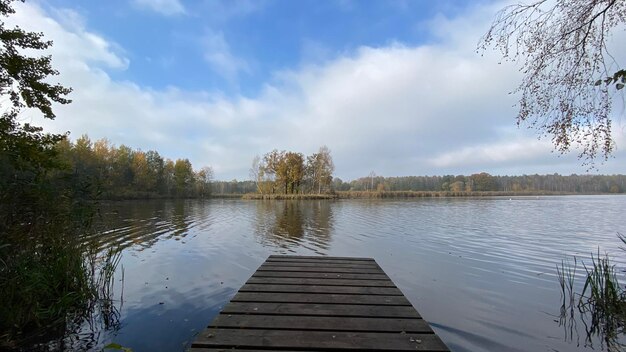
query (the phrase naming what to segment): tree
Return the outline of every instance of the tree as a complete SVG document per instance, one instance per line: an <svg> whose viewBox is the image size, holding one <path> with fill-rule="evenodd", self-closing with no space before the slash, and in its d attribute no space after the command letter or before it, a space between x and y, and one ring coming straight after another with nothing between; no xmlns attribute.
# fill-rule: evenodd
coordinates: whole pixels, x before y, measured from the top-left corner
<svg viewBox="0 0 626 352"><path fill-rule="evenodd" d="M114 149L112 172L113 185L119 189L129 188L133 184L134 176L132 164L134 156L134 152L129 146L122 145L115 150Z"/></svg>
<svg viewBox="0 0 626 352"><path fill-rule="evenodd" d="M174 175L175 165L173 161L169 159L167 159L164 164L163 171L163 177L164 193L168 195L172 195L175 184L175 179Z"/></svg>
<svg viewBox="0 0 626 352"><path fill-rule="evenodd" d="M10 104L5 109L0 117L0 152L3 158L14 159L19 158L21 162L41 163L41 152L51 149L64 135L43 133L41 128L27 124L22 124L17 121L20 112L24 107L38 109L46 119L54 119L55 115L52 110L52 103L67 104L72 102L64 97L72 90L59 84L48 83L50 77L59 73L51 67L51 56L32 57L24 55L25 52L32 53L36 50L43 50L48 48L52 45L52 41L44 41L42 33L26 32L18 27L6 28L4 21L0 21L0 96L8 96ZM0 0L0 16L5 18L16 11L11 7L13 0Z"/></svg>
<svg viewBox="0 0 626 352"><path fill-rule="evenodd" d="M374 178L376 177L376 173L373 171L372 170L368 176L368 177L370 181L370 186L369 190L372 191L374 190ZM366 187L367 189L367 186Z"/></svg>
<svg viewBox="0 0 626 352"><path fill-rule="evenodd" d="M497 191L497 186L495 178L489 174L485 172L480 173L471 175L470 178L473 184L473 191Z"/></svg>
<svg viewBox="0 0 626 352"><path fill-rule="evenodd" d="M151 172L147 159L146 153L138 150L133 153L131 167L133 175L133 185L135 191L146 192L151 191L155 188L156 184L156 179Z"/></svg>
<svg viewBox="0 0 626 352"><path fill-rule="evenodd" d="M198 171L195 176L197 187L196 194L202 197L210 195L211 191L211 183L213 179L214 175L213 169L209 166L205 166Z"/></svg>
<svg viewBox="0 0 626 352"><path fill-rule="evenodd" d="M284 179L284 168L281 167L281 163L284 158L285 151L280 152L275 149L273 151L268 153L264 155L263 160L263 168L264 174L267 179L272 182L272 192L274 192L276 187L276 183Z"/></svg>
<svg viewBox="0 0 626 352"><path fill-rule="evenodd" d="M251 167L249 171L249 175L253 182L256 184L257 192L262 193L262 191L261 184L264 172L263 171L263 164L261 160L260 156L256 155L253 159Z"/></svg>
<svg viewBox="0 0 626 352"><path fill-rule="evenodd" d="M262 194L265 190L266 183L272 185L271 191L275 192L278 187L282 188L282 192L286 194L299 192L305 175L304 155L300 153L274 150L264 155L262 160L253 159L253 166L250 172L251 177L257 177L257 188Z"/></svg>
<svg viewBox="0 0 626 352"><path fill-rule="evenodd" d="M317 183L317 193L321 193L323 187L329 187L332 182L332 174L334 170L334 165L328 146L321 146L317 154L315 153L307 158L307 162L306 171L307 175L311 180L313 190Z"/></svg>
<svg viewBox="0 0 626 352"><path fill-rule="evenodd" d="M30 224L34 222L24 217L34 216L35 212L31 209L20 208L36 204L36 193L32 190L45 176L48 170L59 166L54 145L66 137L64 135L44 133L42 128L27 123L23 124L18 121L19 112L24 108L32 108L40 111L45 118L53 119L52 103L66 104L70 102L65 96L70 93L71 89L55 84L48 83L51 76L58 74L51 66L51 56L26 56L50 47L53 42L42 40L44 34L24 31L18 27L6 28L4 20L0 20L0 96L3 100L0 122L0 233L5 233L7 228L19 224ZM7 17L15 12L11 0L0 0L0 17Z"/></svg>
<svg viewBox="0 0 626 352"><path fill-rule="evenodd" d="M573 146L581 150L579 157L584 163L593 166L597 157L601 155L606 160L614 150L614 143L611 132L612 121L611 114L614 93L621 90L626 82L626 71L621 69L607 48L607 41L611 34L611 30L626 22L626 1L616 0L536 0L532 3L510 5L498 12L494 22L479 44L479 49L484 50L491 45L500 50L505 60L521 61L522 82L514 92L521 94L517 119L518 125L527 122L539 131L540 136L550 136L556 150L565 154Z"/></svg>
<svg viewBox="0 0 626 352"><path fill-rule="evenodd" d="M287 152L284 157L282 164L281 170L284 170L285 180L284 178L286 193L297 193L299 189L304 176L304 158L303 154L299 153L291 152Z"/></svg>
<svg viewBox="0 0 626 352"><path fill-rule="evenodd" d="M191 162L187 159L177 159L174 165L174 179L176 187L176 192L178 196L185 196L188 194L191 184L192 186L194 175L193 170Z"/></svg>
<svg viewBox="0 0 626 352"><path fill-rule="evenodd" d="M154 179L154 187L157 192L167 193L165 189L164 166L164 160L157 151L149 150L145 155L148 166L149 173Z"/></svg>
<svg viewBox="0 0 626 352"><path fill-rule="evenodd" d="M464 189L464 182L462 181L453 181L449 186L449 190L452 192L462 192Z"/></svg>

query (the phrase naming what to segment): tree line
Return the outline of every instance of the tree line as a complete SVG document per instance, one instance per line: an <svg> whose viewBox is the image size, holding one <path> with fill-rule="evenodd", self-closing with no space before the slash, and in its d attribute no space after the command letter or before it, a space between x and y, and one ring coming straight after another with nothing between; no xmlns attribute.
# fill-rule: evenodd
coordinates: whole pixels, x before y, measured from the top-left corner
<svg viewBox="0 0 626 352"><path fill-rule="evenodd" d="M483 172L470 175L416 176L389 177L378 176L373 172L366 176L349 181L345 181L335 176L330 184L324 184L323 192L364 192L401 191L434 192L520 192L544 192L583 194L618 193L626 193L626 175L562 175L558 174L503 176L498 176ZM234 180L228 181L213 181L211 185L213 194L242 194L258 192L258 182L254 180ZM269 185L262 185L267 191L271 191Z"/></svg>
<svg viewBox="0 0 626 352"><path fill-rule="evenodd" d="M203 167L198 170L194 170L191 162L187 159L180 159L172 160L164 157L154 150L144 151L123 145L116 147L106 139L102 139L92 142L88 135L83 135L74 142L64 139L58 142L55 147L57 153L65 168L72 171L77 179L78 184L94 189L100 198L111 199L174 197L205 197L211 194L211 182L213 178L213 172L210 166Z"/></svg>
<svg viewBox="0 0 626 352"><path fill-rule="evenodd" d="M467 175L421 176L389 177L376 176L373 172L368 176L355 179L349 182L345 182L337 178L333 179L333 189L339 191L432 191L469 192L478 191L527 192L544 191L562 193L579 193L583 194L598 193L626 193L626 175L581 175L573 174L568 176L559 174L506 176L495 176L485 172Z"/></svg>
<svg viewBox="0 0 626 352"><path fill-rule="evenodd" d="M321 193L330 191L333 178L334 164L328 147L322 145L318 152L306 157L302 153L287 151L274 150L265 154L262 158L258 156L254 157L250 171L250 176L256 186L257 192L263 194L276 194Z"/></svg>

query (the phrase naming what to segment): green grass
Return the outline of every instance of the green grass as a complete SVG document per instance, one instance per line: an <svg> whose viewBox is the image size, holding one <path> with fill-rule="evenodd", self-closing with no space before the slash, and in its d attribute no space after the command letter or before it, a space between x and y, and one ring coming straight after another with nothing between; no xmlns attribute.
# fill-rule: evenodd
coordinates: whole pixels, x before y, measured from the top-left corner
<svg viewBox="0 0 626 352"><path fill-rule="evenodd" d="M97 248L81 242L76 232L67 227L75 225L62 218L52 220L48 219L45 225L37 229L29 236L23 233L4 236L0 248L0 296L2 300L0 307L0 348L11 349L62 338L67 332L75 328L85 319L96 314L111 322L115 316L112 301L113 277L121 255L118 250L112 249L99 253Z"/></svg>

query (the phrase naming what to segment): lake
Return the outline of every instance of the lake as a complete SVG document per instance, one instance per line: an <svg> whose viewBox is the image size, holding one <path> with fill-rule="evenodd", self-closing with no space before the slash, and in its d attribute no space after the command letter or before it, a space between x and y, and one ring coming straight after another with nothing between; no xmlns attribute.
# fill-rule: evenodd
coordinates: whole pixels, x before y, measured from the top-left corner
<svg viewBox="0 0 626 352"><path fill-rule="evenodd" d="M583 320L560 320L561 296L555 266L568 257L588 260L592 252L608 252L618 267L626 267L626 253L619 249L618 232L626 234L626 196L565 196L560 197L458 198L398 200L248 201L225 199L178 201L133 201L102 204L100 223L104 232L96 238L103 248L120 245L123 249L114 289L117 311L107 324L92 322L66 341L67 346L78 348L99 348L112 341L137 351L181 351L188 347L197 332L206 326L269 254L291 254L372 257L377 261L444 341L454 351L575 351L602 350L602 339L587 336ZM579 268L578 287L583 285L583 270Z"/></svg>

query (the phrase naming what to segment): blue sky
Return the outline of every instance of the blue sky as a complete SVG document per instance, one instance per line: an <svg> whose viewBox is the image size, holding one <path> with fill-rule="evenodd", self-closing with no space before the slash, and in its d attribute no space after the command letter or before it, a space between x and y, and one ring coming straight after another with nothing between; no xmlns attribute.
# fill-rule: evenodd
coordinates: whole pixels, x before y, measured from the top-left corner
<svg viewBox="0 0 626 352"><path fill-rule="evenodd" d="M495 174L582 173L586 171L574 153L563 156L553 153L548 139L537 140L535 132L515 126L515 96L509 95L521 78L514 64L501 64L496 52L476 53L476 44L505 1L285 1L145 0L109 1L32 0L16 5L18 12L8 21L30 30L41 31L56 43L51 50L59 81L74 88L72 105L57 108L58 120L41 122L49 131L70 131L73 139L86 132L92 139L107 138L116 145L124 144L144 150L155 149L168 158L189 158L196 168L211 164L218 179L246 179L252 158L276 148L311 154L324 144L333 151L337 176L348 179L366 175L373 170L380 175L466 174L484 171ZM625 173L624 124L617 118L614 137L619 147L614 158L600 167L599 173ZM38 120L27 114L23 120Z"/></svg>
<svg viewBox="0 0 626 352"><path fill-rule="evenodd" d="M90 29L119 45L121 51L131 62L126 70L112 74L117 79L127 79L157 89L175 86L185 89L217 91L227 94L239 93L248 96L256 96L264 83L272 79L273 72L309 63L320 63L363 46L380 47L397 41L408 45L417 45L431 41L430 33L421 24L442 13L450 15L463 12L469 1L286 1L193 1L155 0L132 1L93 1L83 2L69 1L49 1L44 3L48 9L67 8L78 12ZM233 69L224 69L226 65L207 58L207 51L229 51L225 59L232 62Z"/></svg>

